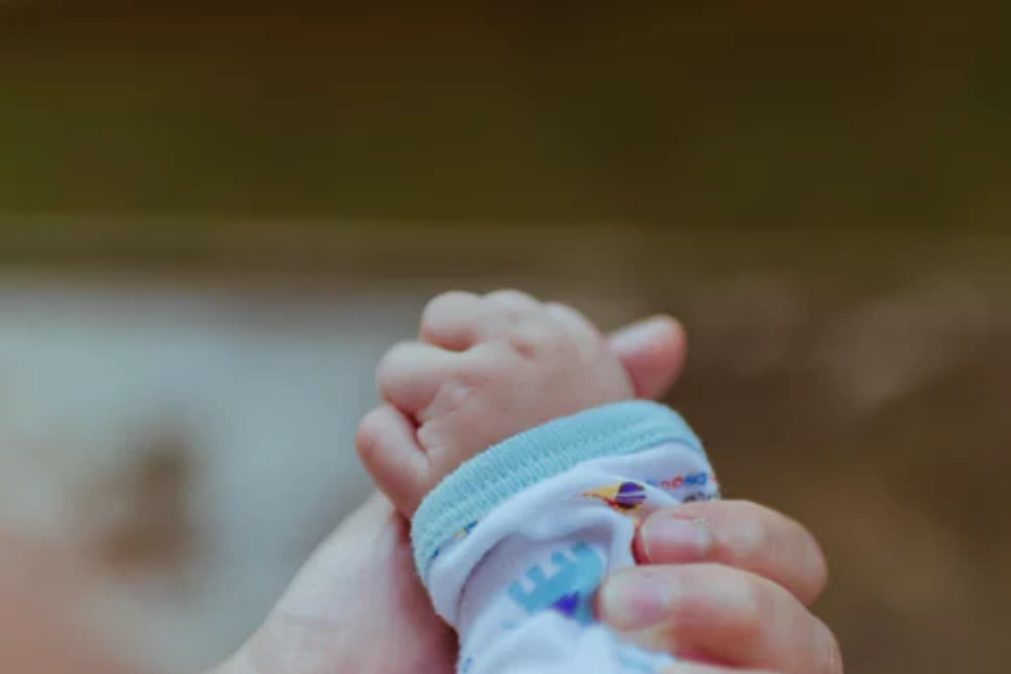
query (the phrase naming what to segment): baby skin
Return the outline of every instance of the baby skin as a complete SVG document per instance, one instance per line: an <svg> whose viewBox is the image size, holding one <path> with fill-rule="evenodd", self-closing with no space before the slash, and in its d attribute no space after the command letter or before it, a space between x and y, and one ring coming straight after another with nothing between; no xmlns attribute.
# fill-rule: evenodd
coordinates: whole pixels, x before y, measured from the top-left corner
<svg viewBox="0 0 1011 674"><path fill-rule="evenodd" d="M631 402L642 387L605 337L581 313L561 304L543 303L519 291L499 291L483 296L459 292L440 295L423 312L418 340L397 345L381 361L376 379L385 404L363 418L355 441L360 457L380 489L411 523L416 566L439 614L459 632L461 647L460 673L491 674L571 671L654 673L671 661L665 656L635 649L593 621L591 602L606 570L634 564L631 547L635 527L646 513L681 502L716 497L716 485L699 442L676 413L653 403Z"/></svg>
<svg viewBox="0 0 1011 674"><path fill-rule="evenodd" d="M448 292L432 300L422 314L418 341L403 342L388 352L377 369L378 390L388 406L378 408L362 419L356 439L359 456L377 484L401 513L410 518L425 495L460 464L493 444L546 421L611 402L633 398L635 392L626 370L598 330L580 312L561 304L541 302L520 291L503 290L482 297L464 292Z"/></svg>

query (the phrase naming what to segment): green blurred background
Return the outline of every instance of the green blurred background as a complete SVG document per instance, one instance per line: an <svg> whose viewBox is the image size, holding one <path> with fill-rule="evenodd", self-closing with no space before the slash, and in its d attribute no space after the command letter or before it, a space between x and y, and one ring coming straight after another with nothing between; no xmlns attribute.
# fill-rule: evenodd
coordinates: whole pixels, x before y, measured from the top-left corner
<svg viewBox="0 0 1011 674"><path fill-rule="evenodd" d="M1011 429L1006 411L1011 383L1011 188L1011 6L967 3L751 3L681 4L412 3L371 7L290 3L27 1L0 2L0 257L6 276L71 286L96 277L125 287L151 277L192 294L236 284L256 296L398 292L415 312L423 295L443 287L514 285L584 303L593 317L614 322L645 311L671 311L686 321L694 351L675 399L711 446L730 494L764 501L799 517L823 540L834 570L833 585L818 609L842 640L849 672L1005 672L1011 657L1011 493L1004 487Z"/></svg>
<svg viewBox="0 0 1011 674"><path fill-rule="evenodd" d="M657 3L622 9L596 3L558 8L535 2L329 6L302 3L104 2L45 3L8 0L0 11L0 67L3 157L0 205L12 212L269 214L437 220L629 221L704 226L940 226L1001 224L1008 213L1004 178L1010 167L1011 9L946 3L812 5L799 2L691 6Z"/></svg>

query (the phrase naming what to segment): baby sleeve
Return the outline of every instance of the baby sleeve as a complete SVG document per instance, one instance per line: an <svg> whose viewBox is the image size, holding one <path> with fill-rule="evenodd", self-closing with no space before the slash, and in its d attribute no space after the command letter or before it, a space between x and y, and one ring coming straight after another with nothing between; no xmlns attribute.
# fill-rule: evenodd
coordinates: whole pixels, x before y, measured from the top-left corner
<svg viewBox="0 0 1011 674"><path fill-rule="evenodd" d="M718 498L718 486L698 438L674 411L652 402L628 401L592 409L547 423L506 440L473 457L445 479L423 501L412 522L412 543L416 566L438 614L458 631L460 642L460 674L540 674L574 672L650 674L671 663L671 657L621 642L609 629L593 621L592 598L603 579L612 570L634 564L631 544L640 522L653 510L689 501Z"/></svg>

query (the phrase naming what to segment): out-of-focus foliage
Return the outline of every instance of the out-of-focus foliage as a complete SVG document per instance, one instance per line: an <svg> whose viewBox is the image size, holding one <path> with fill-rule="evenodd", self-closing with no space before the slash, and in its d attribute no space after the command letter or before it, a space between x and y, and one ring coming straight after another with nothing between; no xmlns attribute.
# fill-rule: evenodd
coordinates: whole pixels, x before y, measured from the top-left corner
<svg viewBox="0 0 1011 674"><path fill-rule="evenodd" d="M532 219L538 221L636 221L706 225L962 226L1002 224L1011 213L1006 181L1011 165L1011 14L1001 3L752 3L552 6L541 2L357 4L346 3L92 2L0 4L0 212L261 213L440 219Z"/></svg>

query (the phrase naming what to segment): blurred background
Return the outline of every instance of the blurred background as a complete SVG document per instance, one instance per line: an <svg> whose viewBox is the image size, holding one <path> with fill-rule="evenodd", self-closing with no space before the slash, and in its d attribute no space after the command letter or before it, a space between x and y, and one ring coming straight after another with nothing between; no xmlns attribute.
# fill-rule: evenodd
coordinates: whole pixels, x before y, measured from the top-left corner
<svg viewBox="0 0 1011 674"><path fill-rule="evenodd" d="M0 15L0 529L48 559L62 559L93 586L87 609L147 671L193 671L231 652L255 626L313 547L370 489L351 448L355 419L375 401L371 370L385 347L410 335L426 297L443 289L513 286L574 303L607 328L650 312L670 311L686 322L691 340L690 366L672 398L709 444L728 495L763 501L804 521L823 542L835 575L818 611L838 633L850 672L1005 672L1011 655L1011 491L1004 485L1011 439L1011 228L1011 8L967 3L749 3L552 6L536 2L328 6L300 3L148 2L5 0Z"/></svg>

